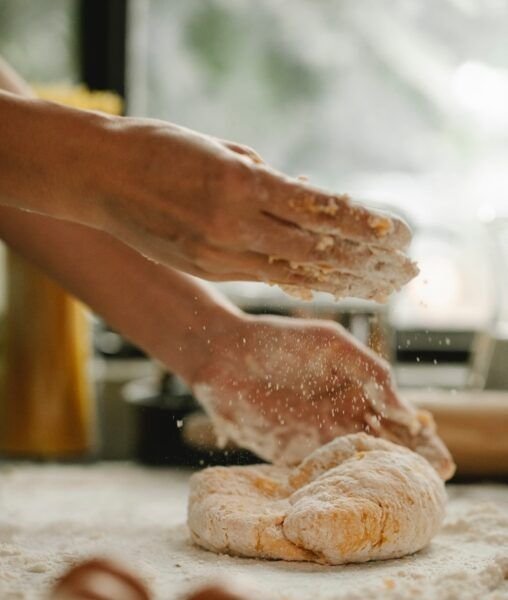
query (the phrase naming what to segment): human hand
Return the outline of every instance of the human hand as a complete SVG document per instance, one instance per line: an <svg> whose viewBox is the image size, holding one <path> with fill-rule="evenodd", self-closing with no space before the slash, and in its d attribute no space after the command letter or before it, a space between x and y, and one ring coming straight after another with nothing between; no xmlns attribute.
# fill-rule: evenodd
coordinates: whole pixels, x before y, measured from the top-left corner
<svg viewBox="0 0 508 600"><path fill-rule="evenodd" d="M160 121L107 116L60 106L54 103L15 96L31 96L30 88L5 65L0 63L0 87L13 93L0 93L0 119L4 124L4 155L0 155L0 204L104 230L155 261L212 281L233 280L270 282L309 297L312 290L331 292L338 297L350 296L381 300L413 278L418 270L404 253L411 236L404 222L351 202L347 196L329 193L298 179L288 177L268 167L252 149Z"/></svg>
<svg viewBox="0 0 508 600"><path fill-rule="evenodd" d="M340 326L331 322L273 317L244 317L241 324L215 340L207 365L196 373L193 383L194 394L211 416L219 433L269 461L282 464L296 464L316 448L340 435L361 431L390 440L413 449L429 460L444 479L452 475L454 467L450 454L435 432L431 415L418 412L400 398L396 391L388 364L358 342Z"/></svg>
<svg viewBox="0 0 508 600"><path fill-rule="evenodd" d="M253 150L241 145L223 141L162 122L146 120L119 119L109 126L107 167L99 178L103 189L100 216L96 220L99 226L154 260L212 281L235 280L277 283L289 290L320 290L343 296L383 299L410 280L418 271L404 253L410 239L410 230L400 219L382 214L353 203L345 196L331 194L300 180L288 177L268 167Z"/></svg>

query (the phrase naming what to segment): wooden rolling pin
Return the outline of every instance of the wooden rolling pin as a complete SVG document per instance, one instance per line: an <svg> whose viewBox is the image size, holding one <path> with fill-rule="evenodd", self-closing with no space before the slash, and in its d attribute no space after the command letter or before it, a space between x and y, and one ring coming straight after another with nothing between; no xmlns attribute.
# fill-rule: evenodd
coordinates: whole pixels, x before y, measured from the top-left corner
<svg viewBox="0 0 508 600"><path fill-rule="evenodd" d="M418 391L403 391L404 397L418 407L428 410L432 413L436 422L439 434L448 447L456 462L458 475L508 475L508 392L494 391L459 391L455 392L439 390L433 391Z"/></svg>

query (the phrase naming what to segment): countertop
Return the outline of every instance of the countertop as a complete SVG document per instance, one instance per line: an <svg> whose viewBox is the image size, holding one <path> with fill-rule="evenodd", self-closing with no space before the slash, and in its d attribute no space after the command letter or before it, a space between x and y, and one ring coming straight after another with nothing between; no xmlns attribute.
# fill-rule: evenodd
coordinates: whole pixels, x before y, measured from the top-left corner
<svg viewBox="0 0 508 600"><path fill-rule="evenodd" d="M91 556L111 556L123 561L142 575L158 599L175 599L183 591L211 578L240 579L258 591L253 597L260 600L349 600L387 599L508 600L508 486L489 484L447 486L450 498L447 517L442 531L426 550L404 559L339 567L329 567L310 564L262 561L219 556L194 547L189 540L185 524L188 472L175 469L150 469L123 463L100 463L92 465L37 465L22 463L1 463L0 468L0 598L4 600L42 598L58 575L81 558Z"/></svg>

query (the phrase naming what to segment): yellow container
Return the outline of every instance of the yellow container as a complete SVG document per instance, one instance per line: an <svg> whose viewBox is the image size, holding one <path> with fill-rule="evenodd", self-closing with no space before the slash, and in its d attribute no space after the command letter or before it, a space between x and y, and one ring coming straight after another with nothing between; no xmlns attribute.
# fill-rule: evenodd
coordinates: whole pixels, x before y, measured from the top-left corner
<svg viewBox="0 0 508 600"><path fill-rule="evenodd" d="M0 452L8 455L44 458L55 458L85 455L92 450L94 443L94 406L92 385L89 376L90 352L90 326L86 308L35 267L13 252L7 251L7 273L8 289L4 343L5 360L3 365L2 392L0 396ZM121 100L113 94L102 92L88 92L84 87L68 88L55 86L48 88L35 88L40 97L80 108L120 114L122 109Z"/></svg>

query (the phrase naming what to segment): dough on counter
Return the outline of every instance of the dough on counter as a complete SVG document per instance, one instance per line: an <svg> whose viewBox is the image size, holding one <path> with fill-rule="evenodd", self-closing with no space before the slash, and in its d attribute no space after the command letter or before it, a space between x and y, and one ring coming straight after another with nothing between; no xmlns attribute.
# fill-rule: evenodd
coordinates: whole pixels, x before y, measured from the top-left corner
<svg viewBox="0 0 508 600"><path fill-rule="evenodd" d="M360 433L340 437L313 452L295 468L266 465L239 467L215 467L206 469L192 476L188 512L188 523L193 541L200 546L215 552L250 557L337 564L394 558L413 553L425 547L439 530L444 514L446 499L444 484L435 470L425 459L408 449L385 440Z"/></svg>

